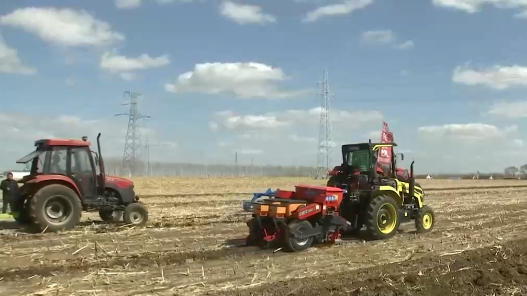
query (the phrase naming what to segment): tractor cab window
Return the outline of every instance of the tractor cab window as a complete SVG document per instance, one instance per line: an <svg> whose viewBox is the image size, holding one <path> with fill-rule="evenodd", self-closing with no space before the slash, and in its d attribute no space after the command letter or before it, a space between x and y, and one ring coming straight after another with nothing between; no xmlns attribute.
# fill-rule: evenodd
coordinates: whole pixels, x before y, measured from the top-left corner
<svg viewBox="0 0 527 296"><path fill-rule="evenodd" d="M52 149L51 154L50 173L53 174L59 174L66 175L67 173L67 147L53 147L53 151Z"/></svg>
<svg viewBox="0 0 527 296"><path fill-rule="evenodd" d="M73 148L69 151L71 151L71 170L72 174L79 173L89 173L93 172L91 164L89 151L85 148Z"/></svg>
<svg viewBox="0 0 527 296"><path fill-rule="evenodd" d="M42 173L44 168L44 163L46 155L46 151L38 149L36 149L36 150L30 153L18 160L17 161L18 164L23 164L27 166L30 166L29 170L31 174L35 174Z"/></svg>
<svg viewBox="0 0 527 296"><path fill-rule="evenodd" d="M91 154L90 150L86 147L76 147L70 149L70 161L71 165L70 170L71 177L80 189L82 194L84 197L93 196L96 194L96 181L91 159Z"/></svg>
<svg viewBox="0 0 527 296"><path fill-rule="evenodd" d="M348 153L347 158L347 165L356 169L358 169L362 172L365 172L370 170L370 155L371 155L369 150L358 150L356 151L352 151Z"/></svg>

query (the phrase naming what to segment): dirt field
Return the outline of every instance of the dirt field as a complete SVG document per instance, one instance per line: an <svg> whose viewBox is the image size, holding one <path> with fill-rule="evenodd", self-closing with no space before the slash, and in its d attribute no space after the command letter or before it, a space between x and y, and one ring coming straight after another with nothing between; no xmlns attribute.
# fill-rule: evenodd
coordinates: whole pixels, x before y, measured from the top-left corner
<svg viewBox="0 0 527 296"><path fill-rule="evenodd" d="M165 179L154 180L135 179L136 188L149 208L151 218L148 227L138 228L98 222L98 215L86 215L85 222L75 230L57 234L27 234L17 229L9 222L1 222L0 241L0 295L292 295L525 295L527 280L527 222L524 218L527 211L526 189L512 186L527 185L525 181L449 181L421 180L426 193L425 202L435 209L437 223L433 232L423 235L414 234L414 224L405 224L399 234L389 241L365 242L357 238L348 238L333 246L313 248L305 252L292 254L242 247L247 230L245 224L247 214L240 212L241 200L251 196L235 194L271 188L291 189L298 183L324 183L316 180L287 178L265 179ZM439 190L441 188L468 188ZM499 189L487 187L507 186Z"/></svg>

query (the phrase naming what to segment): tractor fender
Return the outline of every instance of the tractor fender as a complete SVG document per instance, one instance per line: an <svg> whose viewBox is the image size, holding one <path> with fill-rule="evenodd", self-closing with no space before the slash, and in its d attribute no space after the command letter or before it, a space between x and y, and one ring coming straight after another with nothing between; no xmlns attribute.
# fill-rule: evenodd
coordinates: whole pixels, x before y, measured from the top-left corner
<svg viewBox="0 0 527 296"><path fill-rule="evenodd" d="M123 205L127 205L136 201L136 195L133 186L124 187L119 187L117 184L108 182L105 185L105 191L112 191L116 193L118 198L120 199L123 204Z"/></svg>
<svg viewBox="0 0 527 296"><path fill-rule="evenodd" d="M403 204L403 200L399 193L398 193L396 189L390 186L380 186L379 189L373 191L371 195L371 199L372 199L380 195L387 195L393 198L398 205L402 205Z"/></svg>
<svg viewBox="0 0 527 296"><path fill-rule="evenodd" d="M69 177L61 175L38 175L33 178L25 182L23 186L28 186L30 189L30 194L33 195L39 190L43 187L50 184L60 184L68 187L76 193L79 198L81 198L80 191L78 187Z"/></svg>
<svg viewBox="0 0 527 296"><path fill-rule="evenodd" d="M413 197L415 201L418 208L422 208L424 205L424 190L423 193L419 193L415 191L414 192L414 197Z"/></svg>

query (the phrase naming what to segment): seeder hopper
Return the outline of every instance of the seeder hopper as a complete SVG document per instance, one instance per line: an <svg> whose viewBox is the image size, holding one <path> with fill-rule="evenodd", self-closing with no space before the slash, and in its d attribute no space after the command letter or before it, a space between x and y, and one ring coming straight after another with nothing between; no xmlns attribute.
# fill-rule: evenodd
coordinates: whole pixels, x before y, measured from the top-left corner
<svg viewBox="0 0 527 296"><path fill-rule="evenodd" d="M249 228L249 235L247 239L247 245L265 245L277 243L277 247L284 247L290 251L299 251L309 248L313 243L334 242L340 235L340 231L348 228L350 223L338 215L339 205L343 197L343 190L339 188L307 185L297 185L295 191L288 191L278 190L273 193L273 198L261 200L253 206L253 217L247 224Z"/></svg>

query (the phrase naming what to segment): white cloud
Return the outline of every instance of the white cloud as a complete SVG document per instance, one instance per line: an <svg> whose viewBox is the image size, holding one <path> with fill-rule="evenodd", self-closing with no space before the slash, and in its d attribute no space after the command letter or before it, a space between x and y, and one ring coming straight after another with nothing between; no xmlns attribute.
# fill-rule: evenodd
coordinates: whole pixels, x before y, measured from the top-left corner
<svg viewBox="0 0 527 296"><path fill-rule="evenodd" d="M142 3L142 0L115 0L115 6L120 9L127 9L140 7Z"/></svg>
<svg viewBox="0 0 527 296"><path fill-rule="evenodd" d="M115 0L115 6L119 9L132 9L140 7L143 4L144 0ZM164 5L169 4L176 2L183 3L190 3L194 1L195 0L155 0L156 3L160 5Z"/></svg>
<svg viewBox="0 0 527 296"><path fill-rule="evenodd" d="M136 79L137 75L131 71L163 67L171 63L170 62L168 55L164 55L157 57L151 57L147 54L143 54L135 58L132 58L120 55L114 52L105 52L101 57L99 67L102 69L111 73L118 73L123 80L131 81Z"/></svg>
<svg viewBox="0 0 527 296"><path fill-rule="evenodd" d="M374 2L373 0L346 0L341 3L331 4L324 6L319 7L307 13L304 17L302 21L305 22L314 22L321 18L342 15L346 15L358 10L362 9Z"/></svg>
<svg viewBox="0 0 527 296"><path fill-rule="evenodd" d="M193 0L156 0L157 3L161 5L175 3L173 2L186 3L190 3L195 1Z"/></svg>
<svg viewBox="0 0 527 296"><path fill-rule="evenodd" d="M508 118L513 119L523 118L527 117L527 101L517 101L513 102L499 102L492 105L487 112L487 114Z"/></svg>
<svg viewBox="0 0 527 296"><path fill-rule="evenodd" d="M407 49L411 49L411 48L415 47L415 45L414 41L410 40L406 41L398 45L397 48L403 50Z"/></svg>
<svg viewBox="0 0 527 296"><path fill-rule="evenodd" d="M360 38L361 42L365 44L376 45L392 45L397 42L397 38L392 30L371 30L362 33ZM408 40L395 46L395 48L402 50L414 48L415 44L412 40Z"/></svg>
<svg viewBox="0 0 527 296"><path fill-rule="evenodd" d="M280 99L292 97L304 94L307 91L283 91L278 88L277 83L287 80L287 78L282 69L255 62L239 63L212 63L196 64L193 71L186 72L178 76L174 84L165 84L166 91L177 93L192 92L211 94L234 94L240 99L259 98Z"/></svg>
<svg viewBox="0 0 527 296"><path fill-rule="evenodd" d="M433 4L437 6L453 9L459 10L471 14L478 12L482 7L486 5L493 6L497 8L514 9L527 10L527 1L523 0L432 0Z"/></svg>
<svg viewBox="0 0 527 296"><path fill-rule="evenodd" d="M322 108L317 107L312 109L300 110L288 110L280 112L269 112L264 114L254 115L240 115L236 114L232 111L227 111L217 112L215 115L217 130L224 130L233 131L242 134L246 134L255 131L258 138L263 136L261 132L266 131L273 133L280 132L287 128L298 129L307 128L314 131L313 126L318 124ZM332 125L337 129L353 129L363 124L382 121L384 115L378 111L356 110L352 112L343 110L332 110L331 115ZM297 135L290 136L292 140L300 141L301 137Z"/></svg>
<svg viewBox="0 0 527 296"><path fill-rule="evenodd" d="M520 139L514 139L513 141L513 145L516 147L523 147L524 145L524 141Z"/></svg>
<svg viewBox="0 0 527 296"><path fill-rule="evenodd" d="M272 23L276 22L276 18L269 14L263 13L261 7L254 5L239 4L229 1L224 1L219 7L220 14L226 18L231 20L241 25L246 24L263 24Z"/></svg>
<svg viewBox="0 0 527 296"><path fill-rule="evenodd" d="M37 73L37 71L35 68L29 67L23 64L20 59L16 50L8 46L4 39L0 33L0 73L16 74L29 75L33 75Z"/></svg>
<svg viewBox="0 0 527 296"><path fill-rule="evenodd" d="M315 165L318 143L318 127L321 108L287 110L274 112L241 114L231 111L223 111L215 113L212 121L216 129L217 137L229 138L229 147L240 147L258 150L263 149L262 153L256 158L258 163L274 163L298 165ZM377 111L360 110L349 111L348 110L332 110L332 139L330 143L332 159L338 162L340 158L340 149L333 147L339 147L342 143L349 142L351 138L356 138L365 129L369 130L381 126L383 114ZM231 149L222 152L225 159L232 159ZM239 152L243 148L237 148Z"/></svg>
<svg viewBox="0 0 527 296"><path fill-rule="evenodd" d="M263 151L259 149L241 149L238 153L246 155L253 155L262 154Z"/></svg>
<svg viewBox="0 0 527 296"><path fill-rule="evenodd" d="M388 44L394 42L395 38L394 33L390 30L373 30L371 31L367 31L363 33L362 32L361 39L362 41L367 43L384 44Z"/></svg>
<svg viewBox="0 0 527 296"><path fill-rule="evenodd" d="M449 140L454 141L466 141L470 142L475 141L494 141L517 131L517 126L511 126L501 129L493 125L478 123L470 123L466 124L450 124L434 126L423 126L418 129L420 137L426 140L439 141Z"/></svg>
<svg viewBox="0 0 527 296"><path fill-rule="evenodd" d="M45 41L48 42L66 46L97 46L106 45L125 39L124 35L118 32L112 30L110 25L106 22L96 19L87 12L83 10L79 11L67 8L62 9L54 8L46 8L28 7L26 8L20 8L6 15L0 17L0 24L16 27L24 30L35 35Z"/></svg>
<svg viewBox="0 0 527 296"><path fill-rule="evenodd" d="M527 86L527 67L517 66L519 65L507 66L500 66L498 65L490 68L479 70L475 70L459 66L454 69L452 79L453 82L472 86L481 85L498 90L502 90L517 86Z"/></svg>
<svg viewBox="0 0 527 296"><path fill-rule="evenodd" d="M274 129L279 128L285 126L289 124L289 122L283 121L278 120L277 116L271 115L237 115L230 111L223 111L216 114L219 117L220 121L219 123L213 122L210 126L214 126L216 130L221 126L223 128L229 130L234 130L241 131L263 129Z"/></svg>

